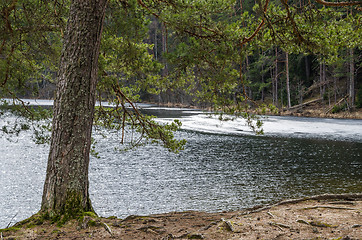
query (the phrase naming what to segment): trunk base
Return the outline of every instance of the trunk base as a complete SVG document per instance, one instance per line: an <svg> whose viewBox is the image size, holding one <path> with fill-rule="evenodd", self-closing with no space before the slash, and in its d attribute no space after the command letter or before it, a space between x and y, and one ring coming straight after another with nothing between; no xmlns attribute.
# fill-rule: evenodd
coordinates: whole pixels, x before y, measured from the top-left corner
<svg viewBox="0 0 362 240"><path fill-rule="evenodd" d="M45 219L52 220L52 221L62 225L69 220L78 218L85 215L85 213L92 213L93 215L97 215L94 210L91 204L89 197L85 199L82 195L74 193L72 194L67 194L67 197L65 201L60 201L64 204L56 204L52 207L44 207L40 210L38 214L42 216Z"/></svg>

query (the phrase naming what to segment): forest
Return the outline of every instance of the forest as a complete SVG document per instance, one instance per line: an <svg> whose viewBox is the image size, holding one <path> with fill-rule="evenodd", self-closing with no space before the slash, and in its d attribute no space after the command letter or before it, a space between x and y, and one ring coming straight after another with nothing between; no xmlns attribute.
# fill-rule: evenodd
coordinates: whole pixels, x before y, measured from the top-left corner
<svg viewBox="0 0 362 240"><path fill-rule="evenodd" d="M273 38L278 38L277 42L266 43L269 32L260 35L258 40L260 44L246 46L242 63L242 84L237 85L228 97L234 99L238 92L245 91L247 96L259 103L273 104L280 109L291 108L296 105L300 106L305 102L312 99L330 107L336 105L331 111L349 110L354 107L361 108L361 48L361 31L357 22L344 23L340 22L333 26L332 22L356 14L358 17L359 11L345 9L333 13L337 18L331 21L330 16L326 18L319 17L303 26L297 25L296 29L292 30L301 33L300 38L296 41L304 41L313 45L303 34L303 27L310 27L315 38L325 36L323 49L308 51L310 46L302 50L291 49L285 45L285 32L277 33L273 27L274 34ZM163 71L167 73L174 66L167 63L169 52L174 46L172 38L164 25L155 18L151 21L149 42L153 44L153 56L161 62L165 63ZM187 104L196 104L190 94L182 88L167 89L165 93L159 94L153 101L163 103L167 102ZM257 17L257 1L237 1L233 8L230 19L237 19L237 15L250 14ZM307 9L311 7L309 1L294 1L295 7L293 14L308 15ZM210 68L205 71L213 71L215 67L209 59L203 58L204 64ZM283 3L274 2L276 9ZM209 106L210 102L204 101L205 106ZM273 18L273 12L268 17ZM267 19L270 25L272 19ZM353 32L357 35L348 35Z"/></svg>
<svg viewBox="0 0 362 240"><path fill-rule="evenodd" d="M305 0L293 1L253 1L249 0L231 1L208 1L192 4L187 1L144 1L110 1L106 13L100 58L99 82L97 88L99 101L111 101L117 98L111 86L113 82L118 82L122 91L131 101L201 107L233 113L264 104L268 106L272 105L280 110L303 106L307 102L317 102L332 112L351 110L362 107L361 66L361 10L358 2L340 3L330 6ZM8 1L2 1L0 64L1 97L37 98L54 99L56 75L61 48L61 38L64 31L69 1L52 1L46 4L41 1Z"/></svg>

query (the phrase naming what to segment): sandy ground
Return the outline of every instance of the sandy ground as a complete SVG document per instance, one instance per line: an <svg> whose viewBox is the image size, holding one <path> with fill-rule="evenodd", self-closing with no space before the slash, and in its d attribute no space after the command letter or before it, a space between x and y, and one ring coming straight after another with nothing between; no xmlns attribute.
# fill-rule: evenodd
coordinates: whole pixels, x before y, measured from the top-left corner
<svg viewBox="0 0 362 240"><path fill-rule="evenodd" d="M167 240L174 239L240 239L244 240L251 239L335 239L351 240L362 239L362 194L352 194L348 195L323 195L302 199L285 201L269 206L257 207L236 212L208 213L200 212L178 212L145 216L130 216L124 219L118 219L114 217L106 218L94 218L87 216L81 221L72 220L61 227L45 222L37 225L27 224L15 231L1 230L1 239L62 239L66 240L77 239L120 239L124 240L147 239Z"/></svg>

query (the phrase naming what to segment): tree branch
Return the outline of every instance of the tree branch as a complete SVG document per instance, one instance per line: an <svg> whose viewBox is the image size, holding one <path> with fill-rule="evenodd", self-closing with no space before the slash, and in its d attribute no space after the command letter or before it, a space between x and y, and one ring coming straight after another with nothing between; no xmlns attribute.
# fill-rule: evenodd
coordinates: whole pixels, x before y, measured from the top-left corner
<svg viewBox="0 0 362 240"><path fill-rule="evenodd" d="M265 17L268 5L270 1L271 0L266 0L266 2L263 8L263 16L264 16L262 20L259 25L254 32L250 37L245 37L241 43L239 44L242 46L246 43L252 40L257 34L261 29L265 23Z"/></svg>
<svg viewBox="0 0 362 240"><path fill-rule="evenodd" d="M294 33L296 34L300 43L305 42L305 40L301 34L300 35L300 31L299 31L297 26L296 23L291 15L291 14L288 3L287 4L287 0L281 0L281 1L285 8L287 12L288 18L291 21Z"/></svg>
<svg viewBox="0 0 362 240"><path fill-rule="evenodd" d="M12 33L12 29L11 24L9 20L10 13L15 10L16 4L17 4L17 0L13 0L10 6L8 7L4 7L2 10L3 19L6 21L6 28L10 31L8 32Z"/></svg>
<svg viewBox="0 0 362 240"><path fill-rule="evenodd" d="M211 35L205 35L199 34L194 32L177 26L173 26L176 29L186 33L190 35L198 38L202 38L206 39L209 38L213 38L218 35L221 36L221 34L217 31L215 30L202 25L201 24L200 28L213 33L215 34ZM140 5L144 8L151 14L153 15L159 19L165 24L171 26L173 25L169 22L168 22L164 19L158 14L154 12L141 0L137 0ZM268 1L270 0L266 0Z"/></svg>

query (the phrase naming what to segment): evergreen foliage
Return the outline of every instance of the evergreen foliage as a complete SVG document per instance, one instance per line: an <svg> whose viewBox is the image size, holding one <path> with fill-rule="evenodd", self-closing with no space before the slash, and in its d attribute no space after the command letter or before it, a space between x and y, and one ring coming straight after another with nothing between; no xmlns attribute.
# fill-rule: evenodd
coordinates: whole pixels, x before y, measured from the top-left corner
<svg viewBox="0 0 362 240"><path fill-rule="evenodd" d="M108 101L117 107L110 109L97 107L96 122L125 131L127 123L131 124L144 134L145 138L160 142L173 151L183 148L184 141L174 141L172 132L179 127L178 121L166 127L159 125L150 118L128 108L133 102L152 101L161 103L178 102L212 108L216 111L246 117L252 128L258 131L260 123L252 121L250 109L263 103L276 105L280 108L286 105L287 94L290 90L292 105L300 104L306 98L319 94L331 104L335 103L349 92L351 75L357 75L361 66L362 30L360 26L360 3L338 3L331 7L326 2L251 0L200 0L196 1L182 0L165 1L149 0L109 0L106 13L99 64L98 101ZM53 98L56 73L62 45L61 41L67 19L70 1L4 0L0 2L0 97L20 98L27 97ZM348 106L361 107L361 85L355 82L356 104L352 97ZM285 52L289 53L290 88L286 90ZM354 55L350 54L349 49L354 49ZM352 73L348 69L356 69Z"/></svg>

